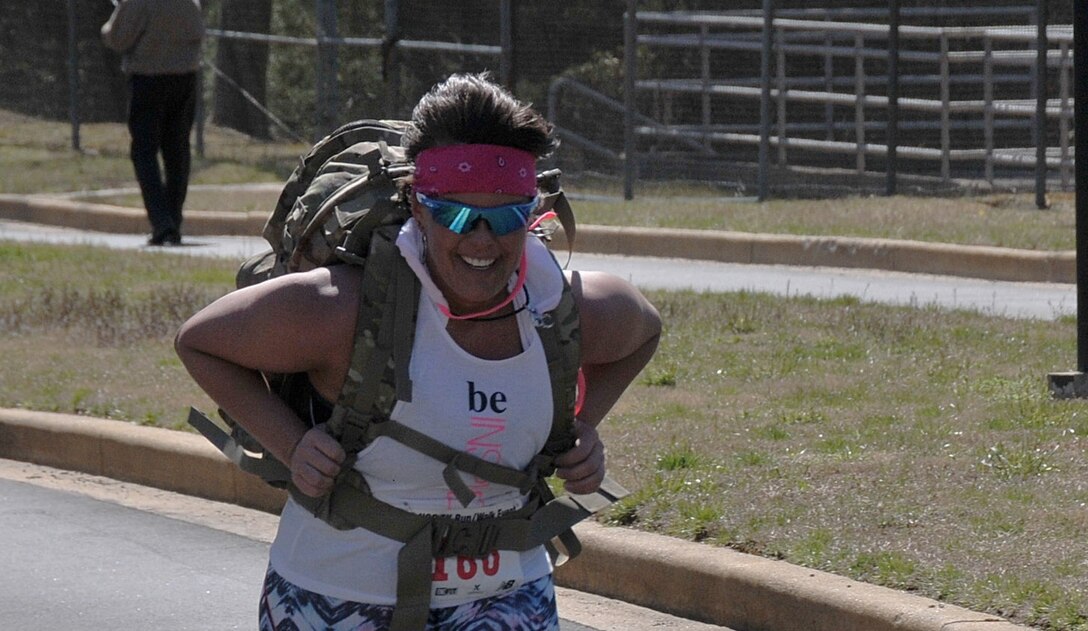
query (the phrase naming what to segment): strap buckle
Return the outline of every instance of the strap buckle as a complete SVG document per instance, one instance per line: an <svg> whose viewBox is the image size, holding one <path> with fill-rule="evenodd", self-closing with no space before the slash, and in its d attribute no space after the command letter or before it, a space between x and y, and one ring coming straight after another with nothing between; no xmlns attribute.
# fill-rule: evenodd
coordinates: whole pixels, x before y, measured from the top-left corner
<svg viewBox="0 0 1088 631"><path fill-rule="evenodd" d="M495 545L499 537L501 526L494 519L487 522L467 522L449 521L435 522L434 527L432 545L432 551L435 557L461 556L479 558L486 556L495 549Z"/></svg>

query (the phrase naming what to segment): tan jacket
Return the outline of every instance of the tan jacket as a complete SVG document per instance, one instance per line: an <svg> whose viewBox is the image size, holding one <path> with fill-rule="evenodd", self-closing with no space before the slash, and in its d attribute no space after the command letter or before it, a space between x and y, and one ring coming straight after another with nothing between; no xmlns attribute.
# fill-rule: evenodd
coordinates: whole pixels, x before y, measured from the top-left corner
<svg viewBox="0 0 1088 631"><path fill-rule="evenodd" d="M101 29L103 42L109 48L122 54L122 71L128 74L152 75L189 73L199 69L201 57L201 45L205 30L199 0L120 0L114 12Z"/></svg>

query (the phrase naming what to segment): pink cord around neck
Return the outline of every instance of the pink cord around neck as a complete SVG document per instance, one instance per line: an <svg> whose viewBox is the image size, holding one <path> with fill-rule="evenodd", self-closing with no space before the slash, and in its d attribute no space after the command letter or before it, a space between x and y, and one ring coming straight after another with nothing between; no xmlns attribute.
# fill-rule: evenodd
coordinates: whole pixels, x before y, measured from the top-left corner
<svg viewBox="0 0 1088 631"><path fill-rule="evenodd" d="M540 224L549 219L557 217L557 213L553 211L547 211L535 219L531 225L529 225L528 230L530 232L536 229Z"/></svg>
<svg viewBox="0 0 1088 631"><path fill-rule="evenodd" d="M454 320L467 320L491 315L512 302L517 294L519 294L524 286L527 272L527 257L525 252L523 251L515 286L508 296L500 303L493 307L483 311L465 315L456 315L452 313L447 305L441 304L438 305L439 310L448 318Z"/></svg>

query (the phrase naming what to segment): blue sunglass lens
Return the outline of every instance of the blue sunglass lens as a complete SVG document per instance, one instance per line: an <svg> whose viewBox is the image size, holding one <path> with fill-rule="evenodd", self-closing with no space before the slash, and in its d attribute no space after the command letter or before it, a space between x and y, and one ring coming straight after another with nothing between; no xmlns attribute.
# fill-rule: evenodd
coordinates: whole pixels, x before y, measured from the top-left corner
<svg viewBox="0 0 1088 631"><path fill-rule="evenodd" d="M454 201L431 198L421 193L417 193L417 199L430 210L433 218L443 226L458 234L468 234L479 219L486 220L492 232L497 236L503 236L526 226L530 215L537 205L537 198L528 202L491 207L479 207Z"/></svg>

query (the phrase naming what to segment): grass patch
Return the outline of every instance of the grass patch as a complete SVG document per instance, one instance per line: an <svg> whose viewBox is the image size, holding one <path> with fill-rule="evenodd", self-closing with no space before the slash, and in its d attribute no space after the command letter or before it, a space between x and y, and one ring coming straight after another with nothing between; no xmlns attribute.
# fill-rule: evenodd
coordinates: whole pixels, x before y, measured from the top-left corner
<svg viewBox="0 0 1088 631"><path fill-rule="evenodd" d="M858 197L824 200L775 200L764 203L738 201L694 184L641 182L636 200L624 202L616 185L568 173L567 189L591 197L573 202L580 222L590 224L725 230L746 232L904 239L1044 250L1071 250L1075 248L1075 206L1073 193L1050 191L1050 209L1036 210L1032 192L934 198L899 196L888 198ZM65 122L41 120L0 110L0 193L54 193L136 186L128 155L129 137L124 123L87 123L81 127L81 152L71 149L70 128ZM210 125L205 128L205 155L193 157L192 184L227 184L284 181L309 146L293 143L255 141L233 131ZM277 194L249 192L229 195L193 190L187 199L187 211L271 211ZM757 324L741 313L734 320L734 328L741 334ZM99 200L137 207L141 206L137 195Z"/></svg>
<svg viewBox="0 0 1088 631"><path fill-rule="evenodd" d="M188 404L197 404L210 409L211 404L186 373L172 349L172 336L184 319L233 287L233 263L152 252L119 252L94 247L61 247L0 242L0 353L6 360L0 363L0 405L86 415L170 427L181 427Z"/></svg>
<svg viewBox="0 0 1088 631"><path fill-rule="evenodd" d="M1052 400L1046 390L1046 374L1074 359L1076 323L1009 320L969 313L749 294L700 295L686 292L652 293L669 326L647 373L669 366L686 367L668 391L643 382L628 394L603 430L619 481L640 490L620 507L620 523L765 555L1005 615L1049 629L1076 629L1088 601L1088 564L1065 562L1088 554L1082 535L1088 518L1072 517L1085 509L1085 402ZM1041 599L991 583L999 572L1048 584L1058 595ZM721 314L742 309L757 326L738 334ZM679 410L671 422L664 416L678 400L696 402L697 417ZM680 476L722 491L716 498L674 481ZM1000 600L978 597L990 587L1002 595Z"/></svg>

